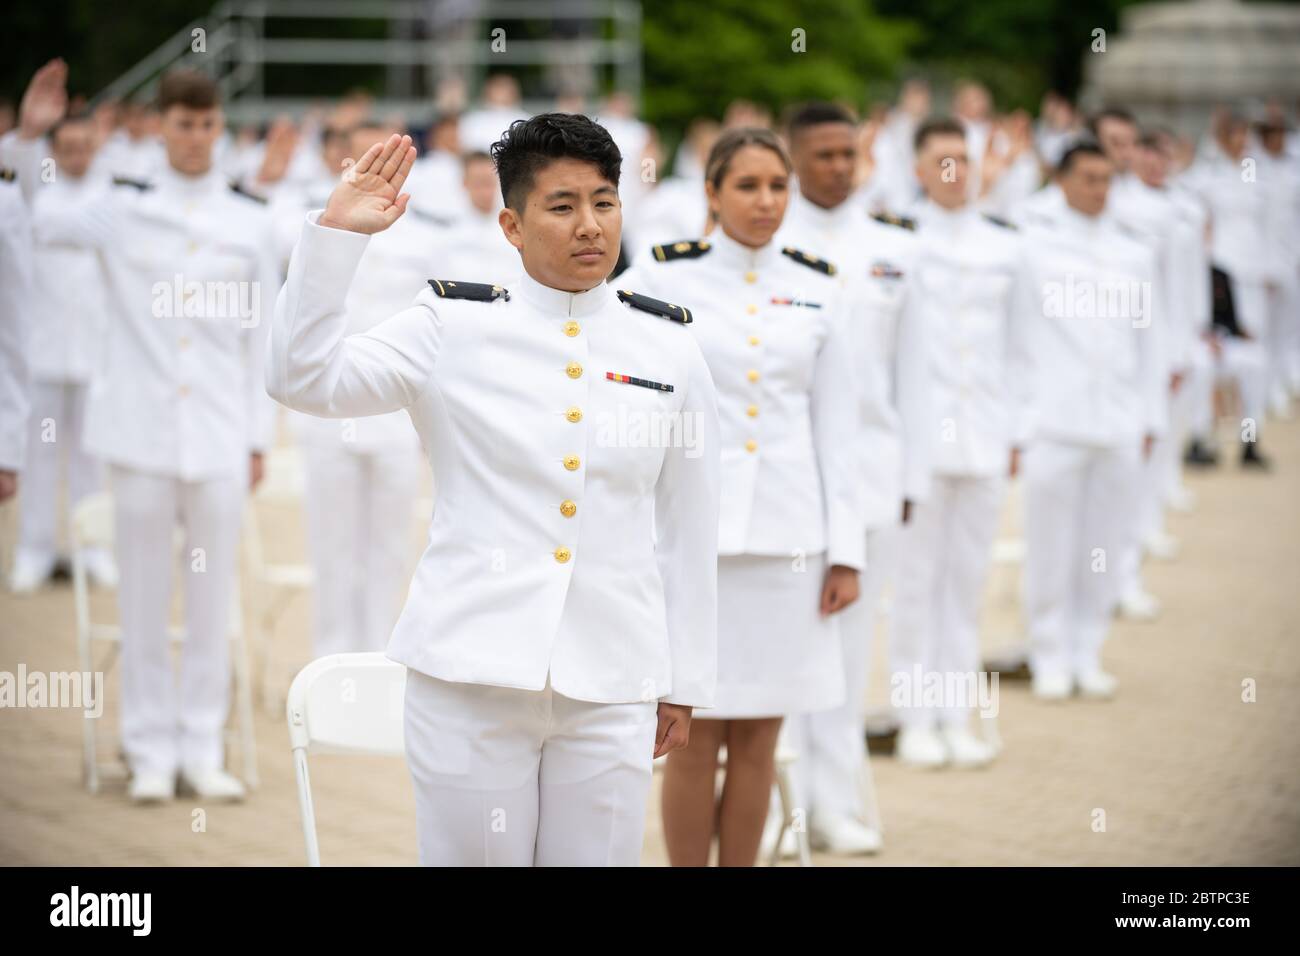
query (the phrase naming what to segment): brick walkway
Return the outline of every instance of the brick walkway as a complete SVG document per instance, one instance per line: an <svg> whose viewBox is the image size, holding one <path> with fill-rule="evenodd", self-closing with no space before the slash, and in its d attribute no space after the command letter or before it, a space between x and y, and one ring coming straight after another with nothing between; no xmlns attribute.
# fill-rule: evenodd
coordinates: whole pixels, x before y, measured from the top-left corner
<svg viewBox="0 0 1300 956"><path fill-rule="evenodd" d="M1006 749L995 767L981 772L916 774L880 758L873 763L886 827L886 851L874 861L846 861L817 856L817 864L1202 865L1300 863L1300 543L1300 424L1271 427L1266 445L1279 467L1271 478L1241 473L1234 466L1188 479L1199 500L1194 515L1171 515L1171 530L1183 540L1178 562L1147 565L1147 584L1167 606L1158 624L1118 624L1105 651L1106 664L1122 681L1120 696L1111 703L1039 704L1017 683L1002 686L1000 728ZM93 797L80 786L80 713L71 709L0 710L0 864L295 865L304 859L284 718L260 710L256 720L262 786L245 805L206 807L206 828L195 827L195 803L183 799L166 807L140 808L128 804L120 781ZM328 864L415 864L413 798L401 760L321 757L312 765L323 860ZM25 600L0 594L0 670L56 671L76 668L71 589L62 585ZM301 601L284 618L273 663L284 684L306 652L307 610ZM987 647L1003 645L1017 632L1015 609L994 582L984 632ZM271 513L263 518L280 548L293 555L302 539L296 522ZM650 812L644 862L665 863L656 802ZM878 640L871 701L884 703L883 655ZM1242 703L1242 681L1255 680L1258 702ZM102 729L115 734L116 716L110 705ZM1092 829L1097 809L1105 811L1105 833ZM111 612L113 600L101 596L96 605Z"/></svg>

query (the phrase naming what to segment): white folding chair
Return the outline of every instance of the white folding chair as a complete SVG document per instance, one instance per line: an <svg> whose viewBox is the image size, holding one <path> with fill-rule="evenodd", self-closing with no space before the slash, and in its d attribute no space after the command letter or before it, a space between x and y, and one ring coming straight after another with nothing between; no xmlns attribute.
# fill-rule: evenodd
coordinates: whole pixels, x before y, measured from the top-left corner
<svg viewBox="0 0 1300 956"><path fill-rule="evenodd" d="M109 644L108 652L97 669L107 674L116 660L121 643L121 628L117 625L94 622L91 614L88 576L84 561L84 548L95 547L113 551L114 530L112 498L110 492L100 492L85 497L73 511L69 530L72 555L75 618L80 666L83 673L95 673L94 642L101 641ZM242 760L244 783L251 788L257 788L259 780L247 656L241 628L239 589L236 585L232 600L230 641L237 731L227 730L227 743L237 742ZM127 770L122 762L101 765L98 756L97 717L83 716L83 778L89 792L99 792L101 776L123 778ZM169 627L169 638L175 644L184 641L184 629ZM86 712L103 709L101 702L96 701L87 706Z"/></svg>
<svg viewBox="0 0 1300 956"><path fill-rule="evenodd" d="M280 703L272 689L270 669L271 643L278 621L296 596L310 593L315 577L310 566L302 563L270 562L265 558L257 509L258 503L300 505L305 484L301 454L293 448L275 448L267 454L263 480L247 504L243 532L243 567L248 599L248 613L254 653L254 677L263 706L274 713Z"/></svg>
<svg viewBox="0 0 1300 956"><path fill-rule="evenodd" d="M321 866L307 759L309 753L356 754L404 756L403 704L407 668L376 652L329 655L313 661L298 673L290 686L286 708L308 866Z"/></svg>
<svg viewBox="0 0 1300 956"><path fill-rule="evenodd" d="M792 748L778 744L775 756L776 773L775 786L781 805L781 823L769 860L771 866L778 865L781 854L781 846L786 830L792 828L796 801L792 769L798 755ZM808 834L806 825L794 829L799 867L809 867L813 866Z"/></svg>

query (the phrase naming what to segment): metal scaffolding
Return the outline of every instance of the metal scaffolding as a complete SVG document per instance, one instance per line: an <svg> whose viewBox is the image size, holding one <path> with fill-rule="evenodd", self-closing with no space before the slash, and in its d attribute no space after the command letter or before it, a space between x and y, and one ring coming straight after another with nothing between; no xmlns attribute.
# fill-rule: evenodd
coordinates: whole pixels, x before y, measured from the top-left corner
<svg viewBox="0 0 1300 956"><path fill-rule="evenodd" d="M218 80L229 117L236 123L261 122L280 114L300 115L322 98L303 91L276 89L268 96L265 67L280 64L304 65L324 71L346 65L385 66L385 89L376 96L375 107L381 113L400 113L413 123L427 122L435 112L434 93L439 79L451 73L460 77L471 94L489 72L508 72L534 67L587 77L580 92L599 93L601 71L610 70L613 90L630 95L639 106L642 77L640 0L360 0L224 0L205 15L188 24L97 95L94 102L152 96L159 76L167 69L183 65L204 70ZM311 21L313 26L349 20L386 21L387 36L381 39L293 36L291 23ZM493 31L502 23L548 24L552 34L547 40L506 37L505 45L492 43ZM526 90L524 110L540 111L551 101ZM553 27L562 22L567 29L557 36ZM268 22L277 28L268 36Z"/></svg>

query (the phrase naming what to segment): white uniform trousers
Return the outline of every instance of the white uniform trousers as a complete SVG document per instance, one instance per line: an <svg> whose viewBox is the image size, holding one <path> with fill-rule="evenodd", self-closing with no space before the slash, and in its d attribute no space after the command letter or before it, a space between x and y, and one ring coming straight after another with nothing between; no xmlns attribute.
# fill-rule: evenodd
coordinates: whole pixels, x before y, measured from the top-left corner
<svg viewBox="0 0 1300 956"><path fill-rule="evenodd" d="M556 693L548 683L542 691L443 681L410 669L407 678L404 709L405 749L415 791L420 863L427 866L635 866L639 862L652 775L652 761L657 724L657 701L609 704L578 701Z"/></svg>
<svg viewBox="0 0 1300 956"><path fill-rule="evenodd" d="M966 724L974 701L944 700L940 706L921 706L925 679L931 674L974 675L979 669L979 614L1006 487L1004 477L934 475L929 498L914 505L912 519L902 532L890 643L891 697L897 681L906 681L896 689L912 691L906 697L908 705L894 708L902 726L933 729L938 725L961 727ZM942 687L968 686L963 682L944 680ZM923 683L916 687L918 673Z"/></svg>
<svg viewBox="0 0 1300 956"><path fill-rule="evenodd" d="M403 446L375 452L356 453L336 444L306 441L303 452L307 464L305 506L308 539L315 578L313 652L318 657L331 654L383 650L391 634L412 572L414 502L419 480L420 457L416 448Z"/></svg>
<svg viewBox="0 0 1300 956"><path fill-rule="evenodd" d="M223 766L223 729L228 712L230 691L229 639L232 596L238 557L238 540L247 480L245 475L191 482L114 465L112 469L117 560L120 578L118 596L121 629L122 735L129 762L135 771L173 772L179 765L210 770ZM174 530L178 521L184 530L180 568L184 583L184 636L178 686L169 647L168 626L175 561Z"/></svg>
<svg viewBox="0 0 1300 956"><path fill-rule="evenodd" d="M1150 455L1139 463L1132 512L1133 518L1123 550L1122 571L1119 594L1146 591L1142 575L1143 543L1149 536L1163 530L1164 524L1165 478L1167 467L1164 460L1171 440L1169 435L1161 435L1154 440Z"/></svg>
<svg viewBox="0 0 1300 956"><path fill-rule="evenodd" d="M1168 435L1159 441L1152 454L1160 459L1163 491L1166 502L1183 489L1183 456L1197 410L1212 400L1214 381L1213 363L1207 347L1199 340L1193 346L1188 364L1183 370L1183 378L1179 387L1170 397Z"/></svg>
<svg viewBox="0 0 1300 956"><path fill-rule="evenodd" d="M842 816L863 819L861 775L865 756L865 702L876 619L882 594L894 568L899 527L894 526L868 533L866 552L867 567L861 577L859 599L839 614L846 697L844 703L837 707L792 716L782 724L782 741L797 753L794 777L796 805L806 807L811 815Z"/></svg>
<svg viewBox="0 0 1300 956"><path fill-rule="evenodd" d="M84 451L82 441L85 403L88 387L85 383L36 380L31 388L31 412L20 516L19 549L37 560L52 560L58 553L60 490L65 487L66 513L70 513L83 498L103 488L103 470L99 461Z"/></svg>
<svg viewBox="0 0 1300 956"><path fill-rule="evenodd" d="M1267 393L1267 358L1260 342L1232 337L1220 338L1221 351L1216 363L1216 377L1229 379L1237 384L1242 408L1242 417L1254 423L1256 434L1262 429ZM1193 437L1205 441L1212 439L1214 428L1213 389L1199 395L1192 416L1191 432Z"/></svg>
<svg viewBox="0 0 1300 956"><path fill-rule="evenodd" d="M1140 472L1140 439L1135 439L1131 446L1099 447L1044 440L1037 441L1024 452L1024 494L1026 549L1024 588L1031 666L1036 673L1079 674L1100 667L1100 653L1119 594L1123 549L1133 526L1133 505Z"/></svg>

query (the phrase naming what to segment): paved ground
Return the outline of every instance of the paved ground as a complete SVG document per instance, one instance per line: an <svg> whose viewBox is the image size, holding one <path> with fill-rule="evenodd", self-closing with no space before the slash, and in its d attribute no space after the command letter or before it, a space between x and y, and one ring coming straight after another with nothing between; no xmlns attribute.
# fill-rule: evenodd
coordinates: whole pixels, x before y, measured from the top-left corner
<svg viewBox="0 0 1300 956"><path fill-rule="evenodd" d="M885 853L871 861L815 857L818 865L866 864L1150 865L1299 864L1300 860L1300 464L1300 424L1274 426L1266 437L1278 469L1268 478L1230 468L1188 478L1199 502L1194 514L1171 516L1171 528L1183 541L1182 555L1174 564L1148 564L1147 585L1165 601L1166 613L1155 625L1117 625L1104 655L1123 684L1117 701L1040 705L1022 685L1002 684L1000 727L1006 750L994 768L979 772L915 773L880 758L873 763L887 832ZM283 717L259 710L256 725L262 786L245 805L197 807L191 799L156 809L129 805L120 781L93 797L80 786L80 713L69 709L0 709L0 864L293 865L304 859L294 783ZM405 768L398 759L321 757L312 763L322 853L327 864L414 864L413 801ZM25 600L0 594L0 672L75 670L71 589L62 585ZM306 653L307 608L301 600L286 613L277 641L273 670L284 684ZM991 584L984 643L994 649L1015 637L1014 590L996 578ZM298 523L280 509L264 508L262 519L280 557L301 554ZM664 864L656 801L650 812L644 861ZM882 655L877 652L871 702L886 701ZM1255 682L1256 702L1242 702L1245 680ZM116 731L111 705L101 724L107 736ZM95 606L112 614L112 597L100 596ZM1104 833L1094 828L1104 810Z"/></svg>

